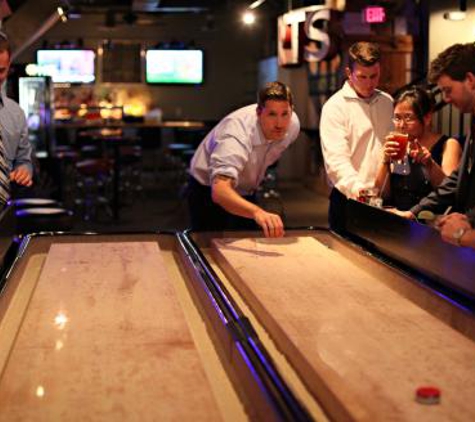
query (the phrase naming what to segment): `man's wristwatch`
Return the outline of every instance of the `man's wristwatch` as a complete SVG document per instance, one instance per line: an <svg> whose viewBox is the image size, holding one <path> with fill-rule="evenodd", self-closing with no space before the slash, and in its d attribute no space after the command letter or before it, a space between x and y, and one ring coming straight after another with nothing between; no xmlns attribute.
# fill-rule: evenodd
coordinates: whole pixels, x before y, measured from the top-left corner
<svg viewBox="0 0 475 422"><path fill-rule="evenodd" d="M452 236L458 246L461 246L461 239L466 232L468 230L465 228L460 228L454 232Z"/></svg>

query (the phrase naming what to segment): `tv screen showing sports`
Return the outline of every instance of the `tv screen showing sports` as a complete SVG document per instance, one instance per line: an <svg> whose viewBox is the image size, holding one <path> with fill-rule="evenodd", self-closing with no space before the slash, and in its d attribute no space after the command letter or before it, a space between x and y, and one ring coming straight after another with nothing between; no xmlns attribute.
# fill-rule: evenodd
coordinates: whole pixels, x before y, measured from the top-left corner
<svg viewBox="0 0 475 422"><path fill-rule="evenodd" d="M201 84L203 81L203 50L179 50L157 49L152 49L146 51L146 82L154 84Z"/></svg>
<svg viewBox="0 0 475 422"><path fill-rule="evenodd" d="M95 52L91 50L79 49L53 49L49 50L38 50L37 55L37 64L42 75L50 76L54 83L92 83L95 79Z"/></svg>

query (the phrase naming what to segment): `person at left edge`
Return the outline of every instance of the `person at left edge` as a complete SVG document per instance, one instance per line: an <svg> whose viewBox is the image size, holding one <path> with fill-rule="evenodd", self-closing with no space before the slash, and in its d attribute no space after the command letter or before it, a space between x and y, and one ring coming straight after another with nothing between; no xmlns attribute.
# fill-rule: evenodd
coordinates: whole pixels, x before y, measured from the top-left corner
<svg viewBox="0 0 475 422"><path fill-rule="evenodd" d="M28 130L25 115L23 111L17 103L6 96L6 82L11 62L11 49L9 41L7 37L4 33L0 32L0 133L6 155L6 160L9 167L9 171L10 181L22 186L31 186L33 170L32 161L32 146L28 139Z"/></svg>
<svg viewBox="0 0 475 422"><path fill-rule="evenodd" d="M188 197L192 230L207 230L254 229L261 227L266 237L279 237L284 235L283 223L279 215L264 210L255 203L255 193L265 175L267 168L278 160L282 154L296 139L300 130L299 120L293 109L293 100L291 91L285 84L275 81L267 84L259 91L257 104L249 105L236 110L225 117L211 130L200 144L191 161Z"/></svg>

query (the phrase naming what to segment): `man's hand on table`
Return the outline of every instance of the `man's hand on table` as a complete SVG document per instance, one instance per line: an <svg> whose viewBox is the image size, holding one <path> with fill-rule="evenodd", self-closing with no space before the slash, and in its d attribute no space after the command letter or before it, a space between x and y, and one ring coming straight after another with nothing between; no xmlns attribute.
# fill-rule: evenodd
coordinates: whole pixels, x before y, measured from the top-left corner
<svg viewBox="0 0 475 422"><path fill-rule="evenodd" d="M439 218L436 223L436 227L440 232L443 240L454 245L460 246L461 239L464 233L472 229L470 224L466 215L458 213L453 213Z"/></svg>
<svg viewBox="0 0 475 422"><path fill-rule="evenodd" d="M259 226L263 229L265 237L284 237L284 226L282 221L279 215L271 213L261 209L258 209L254 214L254 219Z"/></svg>
<svg viewBox="0 0 475 422"><path fill-rule="evenodd" d="M402 211L396 208L385 208L385 210L392 213L404 218L408 219L413 220L416 218L414 214L410 211Z"/></svg>

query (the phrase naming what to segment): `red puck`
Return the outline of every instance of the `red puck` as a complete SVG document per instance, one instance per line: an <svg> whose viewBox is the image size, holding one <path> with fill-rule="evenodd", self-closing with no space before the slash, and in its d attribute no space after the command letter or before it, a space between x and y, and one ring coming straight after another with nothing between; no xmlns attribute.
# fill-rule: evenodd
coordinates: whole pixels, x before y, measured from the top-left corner
<svg viewBox="0 0 475 422"><path fill-rule="evenodd" d="M423 404L438 404L440 401L440 396L441 394L439 389L435 387L431 386L425 386L418 388L416 391L416 401Z"/></svg>

